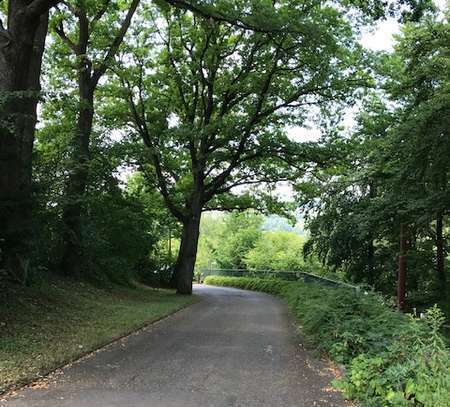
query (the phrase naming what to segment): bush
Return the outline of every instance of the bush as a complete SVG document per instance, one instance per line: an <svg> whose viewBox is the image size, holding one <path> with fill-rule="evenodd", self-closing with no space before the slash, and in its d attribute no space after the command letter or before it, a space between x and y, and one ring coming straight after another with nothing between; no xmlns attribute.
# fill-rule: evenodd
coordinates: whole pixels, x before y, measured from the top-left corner
<svg viewBox="0 0 450 407"><path fill-rule="evenodd" d="M259 270L287 270L291 271L304 270L303 249L305 238L291 232L281 231L272 231L268 232L264 232L255 245L245 256L245 263L248 269Z"/></svg>
<svg viewBox="0 0 450 407"><path fill-rule="evenodd" d="M219 286L226 286L250 290L257 291L261 291L276 295L280 295L287 287L289 283L287 281L276 279L264 279L244 277L237 277L215 276L207 276L204 281L206 285L207 284Z"/></svg>
<svg viewBox="0 0 450 407"><path fill-rule="evenodd" d="M443 319L442 314L436 306L427 311L425 320L421 320L399 313L378 294L371 292L358 295L353 291L346 289L336 289L300 282L290 282L274 279L266 279L210 276L205 279L205 283L214 285L234 287L265 292L281 296L286 299L291 310L301 323L303 331L319 349L327 352L333 359L347 367L345 376L335 384L344 391L347 397L359 400L363 406L408 406L443 407L450 406L448 395L450 391L450 352L439 332Z"/></svg>

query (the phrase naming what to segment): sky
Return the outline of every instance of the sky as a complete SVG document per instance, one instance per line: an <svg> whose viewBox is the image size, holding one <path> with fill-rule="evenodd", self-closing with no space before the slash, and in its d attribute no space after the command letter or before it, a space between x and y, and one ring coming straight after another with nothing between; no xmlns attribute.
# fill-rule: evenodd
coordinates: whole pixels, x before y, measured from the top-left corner
<svg viewBox="0 0 450 407"><path fill-rule="evenodd" d="M360 41L364 47L373 51L392 51L395 43L394 35L400 34L400 25L394 18L389 18L380 22L370 30L368 30L362 34ZM321 132L318 127L312 125L308 128L304 127L292 127L287 129L289 137L294 140L303 142L312 141L316 141L320 138ZM284 199L291 200L293 197L293 191L289 184L285 183L280 183L277 187L276 193ZM343 124L349 129L354 123L354 117L356 112L355 108L350 108L344 119ZM441 11L450 5L450 0L435 0L435 3Z"/></svg>
<svg viewBox="0 0 450 407"><path fill-rule="evenodd" d="M360 41L364 47L373 51L392 51L395 43L394 35L399 34L400 32L400 24L393 18L389 18L380 22L374 27L369 30L366 30L362 35ZM288 133L291 138L297 141L317 141L321 134L319 129L312 124L310 128L302 127L293 127L288 129ZM344 125L347 127L351 127L354 122L354 113L350 109L344 120ZM441 11L450 6L450 0L435 0L435 3Z"/></svg>
<svg viewBox="0 0 450 407"><path fill-rule="evenodd" d="M400 27L396 20L392 18L388 18L388 19L377 24L376 28L371 32L366 32L366 34L362 36L361 43L367 48L376 51L393 51L394 40L393 35L400 33ZM437 7L442 11L449 6L450 2L449 0L435 0L434 2Z"/></svg>

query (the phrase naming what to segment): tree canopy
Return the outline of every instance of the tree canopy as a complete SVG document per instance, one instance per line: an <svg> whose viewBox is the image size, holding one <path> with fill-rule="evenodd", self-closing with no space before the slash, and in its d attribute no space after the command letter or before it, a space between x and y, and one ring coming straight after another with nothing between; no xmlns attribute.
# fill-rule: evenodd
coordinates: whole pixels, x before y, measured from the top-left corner
<svg viewBox="0 0 450 407"><path fill-rule="evenodd" d="M156 269L158 284L169 281L181 293L190 293L201 229L201 215L206 211L240 211L250 209L292 217L294 209L307 215L307 236L303 254L320 258L326 268L391 293L397 280L398 231L403 229L402 247L407 248L408 288L411 292L445 295L448 209L448 24L447 15L435 13L432 0L377 1L338 0L220 1L47 1L3 2L0 18L1 123L1 271L11 280L27 282L45 268L74 278L105 275L117 280ZM236 215L225 222L234 240L223 241L221 267L255 268L266 246L258 246L261 233L270 240L271 234L262 232L252 220ZM362 31L383 18L395 18L403 28L393 52L372 53L358 41ZM323 137L316 142L303 142L287 130L312 124L322 128ZM293 256L273 268L304 264L295 243L286 240L280 245L290 248ZM295 185L296 202L287 203L278 191L281 182ZM343 131L339 126L346 111L357 108L356 125ZM217 250L217 242L208 247L200 243L201 251ZM275 247L285 238L280 235L268 245ZM112 251L116 260L107 260Z"/></svg>
<svg viewBox="0 0 450 407"><path fill-rule="evenodd" d="M445 296L447 289L445 265L447 246L445 222L449 209L448 132L448 21L426 18L420 23L407 24L398 38L394 53L378 56L378 71L381 77L378 90L367 97L363 110L359 114L357 127L342 144L339 140L330 141L343 157L339 165L317 174L316 178L298 187L300 200L314 212L309 223L312 238L307 245L307 250L318 253L325 262L335 268L343 267L355 281L366 281L386 291L395 284L399 233L400 224L406 224L409 230L407 263L410 274L408 279L410 291L421 297Z"/></svg>

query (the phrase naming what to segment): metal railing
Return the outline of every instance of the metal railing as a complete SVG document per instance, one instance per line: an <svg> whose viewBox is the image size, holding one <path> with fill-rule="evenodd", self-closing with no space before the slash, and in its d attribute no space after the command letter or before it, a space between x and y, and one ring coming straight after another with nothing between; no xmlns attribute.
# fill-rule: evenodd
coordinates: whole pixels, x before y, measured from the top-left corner
<svg viewBox="0 0 450 407"><path fill-rule="evenodd" d="M307 283L313 282L321 284L325 286L338 288L341 287L351 289L358 293L360 292L360 287L336 280L310 273L299 271L285 271L263 270L230 269L202 269L201 272L204 277L212 275L219 276L247 277L270 278L279 278L288 281L296 281L301 280Z"/></svg>

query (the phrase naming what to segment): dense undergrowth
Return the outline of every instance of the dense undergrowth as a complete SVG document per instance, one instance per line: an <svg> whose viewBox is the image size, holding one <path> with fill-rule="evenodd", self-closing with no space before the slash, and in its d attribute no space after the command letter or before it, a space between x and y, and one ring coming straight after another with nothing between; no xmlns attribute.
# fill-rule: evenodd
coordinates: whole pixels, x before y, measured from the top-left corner
<svg viewBox="0 0 450 407"><path fill-rule="evenodd" d="M30 287L15 286L0 291L0 394L11 388L27 383L44 375L58 367L74 360L85 354L179 309L195 300L193 297L179 296L170 290L155 290L144 286L130 287L112 286L100 289L83 282L54 279L41 285Z"/></svg>
<svg viewBox="0 0 450 407"><path fill-rule="evenodd" d="M437 307L429 308L424 319L420 320L398 312L380 296L372 292L359 294L347 289L336 289L300 282L290 282L274 279L266 279L210 276L204 280L207 284L240 288L265 292L281 296L286 299L293 313L300 323L302 332L306 334L319 349L326 352L336 361L346 366L346 372L342 379L336 381L336 385L343 390L346 397L358 400L362 406L410 406L443 407L450 406L450 352L439 332L444 317Z"/></svg>

